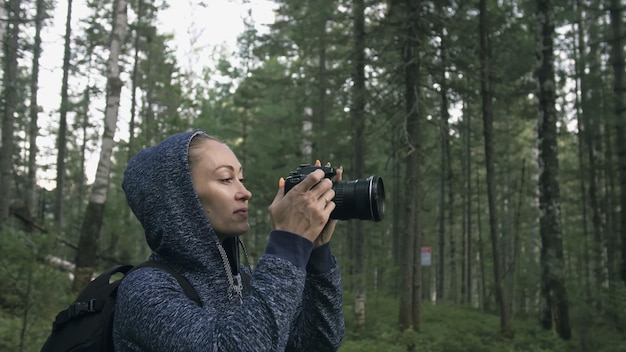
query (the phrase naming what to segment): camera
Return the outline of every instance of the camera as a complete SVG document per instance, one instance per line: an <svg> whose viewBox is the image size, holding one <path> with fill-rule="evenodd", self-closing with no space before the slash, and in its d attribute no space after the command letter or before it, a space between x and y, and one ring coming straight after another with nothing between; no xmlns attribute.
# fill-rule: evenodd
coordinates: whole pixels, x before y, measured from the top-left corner
<svg viewBox="0 0 626 352"><path fill-rule="evenodd" d="M333 189L335 192L335 196L333 200L336 206L330 216L331 219L343 220L356 219L365 220L380 221L384 218L385 202L385 197L384 186L382 178L378 176L373 175L366 178L351 180L345 180L333 181ZM307 175L319 169L325 171L325 178L332 179L336 174L335 168L331 167L314 166L309 164L302 164L295 170L290 172L285 179L285 185L284 192L286 193L293 187L298 184L307 177Z"/></svg>

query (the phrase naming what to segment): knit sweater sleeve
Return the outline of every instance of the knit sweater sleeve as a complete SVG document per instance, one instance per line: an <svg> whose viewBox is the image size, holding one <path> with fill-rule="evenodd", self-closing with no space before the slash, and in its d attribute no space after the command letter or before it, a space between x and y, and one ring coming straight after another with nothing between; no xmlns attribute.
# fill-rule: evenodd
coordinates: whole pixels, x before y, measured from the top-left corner
<svg viewBox="0 0 626 352"><path fill-rule="evenodd" d="M285 351L291 327L304 291L306 276L305 268L294 264L289 258L285 258L276 253L263 255L255 270L250 290L241 304L226 313L218 307L207 306L200 308L194 302L187 298L175 279L165 272L152 268L142 268L130 274L119 287L114 326L114 340L116 351L257 351ZM307 249L306 245L300 249L309 257L312 245Z"/></svg>
<svg viewBox="0 0 626 352"><path fill-rule="evenodd" d="M340 272L335 257L331 254L329 245L325 245L313 251L307 267L307 276L302 299L291 333L287 351L335 351L340 347L344 334L345 328L341 279Z"/></svg>

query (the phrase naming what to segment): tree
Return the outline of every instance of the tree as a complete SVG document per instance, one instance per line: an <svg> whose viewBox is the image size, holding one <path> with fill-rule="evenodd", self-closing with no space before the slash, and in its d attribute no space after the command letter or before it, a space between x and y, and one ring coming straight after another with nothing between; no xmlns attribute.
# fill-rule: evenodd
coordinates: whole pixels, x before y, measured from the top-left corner
<svg viewBox="0 0 626 352"><path fill-rule="evenodd" d="M492 250L496 300L500 311L501 331L504 336L512 336L510 307L504 281L504 270L500 244L500 228L496 203L495 177L494 166L493 125L493 115L492 104L493 94L491 86L491 59L488 21L487 0L479 0L479 28L480 42L479 46L482 106L483 128L487 185L490 233Z"/></svg>
<svg viewBox="0 0 626 352"><path fill-rule="evenodd" d="M400 18L399 27L404 31L400 33L403 43L401 48L404 71L404 82L405 86L404 97L405 103L407 154L404 162L406 166L405 171L404 185L406 197L404 206L405 212L404 241L404 252L401 259L402 287L400 302L399 322L403 329L420 330L421 321L421 281L420 248L421 244L420 233L420 212L419 193L420 185L421 125L420 102L420 63L419 52L421 44L418 28L420 21L420 1L395 1L390 10L395 18ZM406 348L411 351L416 347L412 345Z"/></svg>
<svg viewBox="0 0 626 352"><path fill-rule="evenodd" d="M27 208L31 216L34 217L36 213L36 206L37 198L36 193L37 185L36 180L37 170L36 159L38 148L37 150L36 140L39 133L38 122L39 107L37 97L39 77L39 62L41 54L41 33L44 17L46 15L45 0L36 0L35 27L35 32L33 48L32 69L30 91L30 103L29 116L30 114L29 129L28 180L26 186L26 198Z"/></svg>
<svg viewBox="0 0 626 352"><path fill-rule="evenodd" d="M103 221L104 209L107 198L111 165L111 159L117 122L121 91L123 84L120 78L120 72L119 59L126 34L128 0L115 0L114 5L114 18L111 36L109 59L107 65L107 91L102 142L96 176L92 189L89 202L86 209L82 225L75 262L76 263L75 278L73 284L73 291L80 291L91 279L94 269L100 233Z"/></svg>
<svg viewBox="0 0 626 352"><path fill-rule="evenodd" d="M539 101L537 130L538 134L539 164L539 191L540 231L542 247L541 254L541 290L542 300L540 318L542 326L547 329L555 328L560 337L567 340L571 338L571 331L569 323L569 305L565 285L562 240L562 232L560 218L560 201L558 177L557 137L555 101L556 91L554 68L553 37L554 33L553 14L553 6L551 0L537 0L537 66L536 75L538 87L537 97Z"/></svg>
<svg viewBox="0 0 626 352"><path fill-rule="evenodd" d="M139 69L140 35L141 35L142 21L144 14L143 8L144 2L143 0L139 0L137 6L137 15L135 27L133 32L134 34L133 49L134 51L133 64L131 86L131 114L129 124L128 158L129 160L135 153L135 130L137 110L137 97Z"/></svg>
<svg viewBox="0 0 626 352"><path fill-rule="evenodd" d="M3 42L4 60L4 75L3 79L4 91L4 108L2 118L2 135L0 153L0 192L3 196L3 200L0 203L0 229L2 229L9 216L11 202L12 198L11 185L13 182L14 132L15 114L17 109L18 99L18 39L20 31L21 15L21 0L10 0L7 5L7 19L6 24L7 28Z"/></svg>
<svg viewBox="0 0 626 352"><path fill-rule="evenodd" d="M72 0L67 0L67 10L64 43L63 73L61 89L61 100L59 126L57 138L57 160L56 165L57 169L55 197L55 208L54 215L56 231L60 231L63 225L64 215L65 182L66 168L67 141L66 137L67 133L67 114L69 107L69 90L68 86L71 54L71 38L72 4Z"/></svg>
<svg viewBox="0 0 626 352"><path fill-rule="evenodd" d="M363 0L355 0L353 4L354 38L353 61L353 70L352 105L351 110L353 154L352 168L350 171L357 175L362 175L364 171L365 146L365 122L366 116L365 112L366 100L365 73L365 21L364 17L365 5ZM363 239L363 221L350 221L348 236L351 238L352 247L350 252L353 256L355 283L354 288L355 325L357 329L363 329L365 325L367 287L366 286L366 244L368 236Z"/></svg>
<svg viewBox="0 0 626 352"><path fill-rule="evenodd" d="M457 299L456 246L456 239L454 235L453 224L454 192L451 188L452 174L450 143L450 118L448 102L448 81L447 77L448 69L448 55L447 50L448 32L445 10L449 5L442 2L439 8L440 23L438 27L440 65L440 77L439 81L440 91L440 113L441 117L440 128L440 157L441 163L440 168L441 172L440 179L439 202L439 226L437 259L437 299L442 301L445 297L445 264L448 258L446 254L446 220L448 220L449 241L450 245L449 253L450 267L451 297L456 303Z"/></svg>
<svg viewBox="0 0 626 352"><path fill-rule="evenodd" d="M620 230L622 262L620 272L621 279L626 283L626 82L624 48L624 38L625 34L623 24L623 13L624 5L618 0L611 0L610 10L612 33L613 38L611 43L612 53L611 59L613 67L614 77L614 101L616 133L616 147L618 159L620 192L619 197L620 211L621 215Z"/></svg>

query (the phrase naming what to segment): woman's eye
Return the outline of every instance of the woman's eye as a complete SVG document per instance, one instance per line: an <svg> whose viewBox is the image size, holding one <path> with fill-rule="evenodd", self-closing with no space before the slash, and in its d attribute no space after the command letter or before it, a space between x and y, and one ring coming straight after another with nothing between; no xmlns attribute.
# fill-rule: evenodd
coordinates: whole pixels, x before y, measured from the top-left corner
<svg viewBox="0 0 626 352"><path fill-rule="evenodd" d="M220 182L227 183L233 180L233 178L231 177L227 178L220 179Z"/></svg>
<svg viewBox="0 0 626 352"><path fill-rule="evenodd" d="M238 180L241 182L239 183L245 184L246 179L242 178Z"/></svg>

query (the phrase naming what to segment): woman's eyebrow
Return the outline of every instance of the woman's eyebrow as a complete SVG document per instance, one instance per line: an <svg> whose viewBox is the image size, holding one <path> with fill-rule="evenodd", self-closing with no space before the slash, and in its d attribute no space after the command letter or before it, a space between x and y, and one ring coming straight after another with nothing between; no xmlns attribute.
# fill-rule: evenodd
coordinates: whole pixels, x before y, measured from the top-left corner
<svg viewBox="0 0 626 352"><path fill-rule="evenodd" d="M232 171L234 171L234 167L233 167L230 165L220 165L215 168L216 171L222 168L226 168Z"/></svg>
<svg viewBox="0 0 626 352"><path fill-rule="evenodd" d="M233 166L224 164L224 165L217 166L214 171L217 171L222 168L226 168L230 170L231 171L235 172L235 168ZM239 170L240 173L244 172L243 171L243 167L240 167Z"/></svg>

